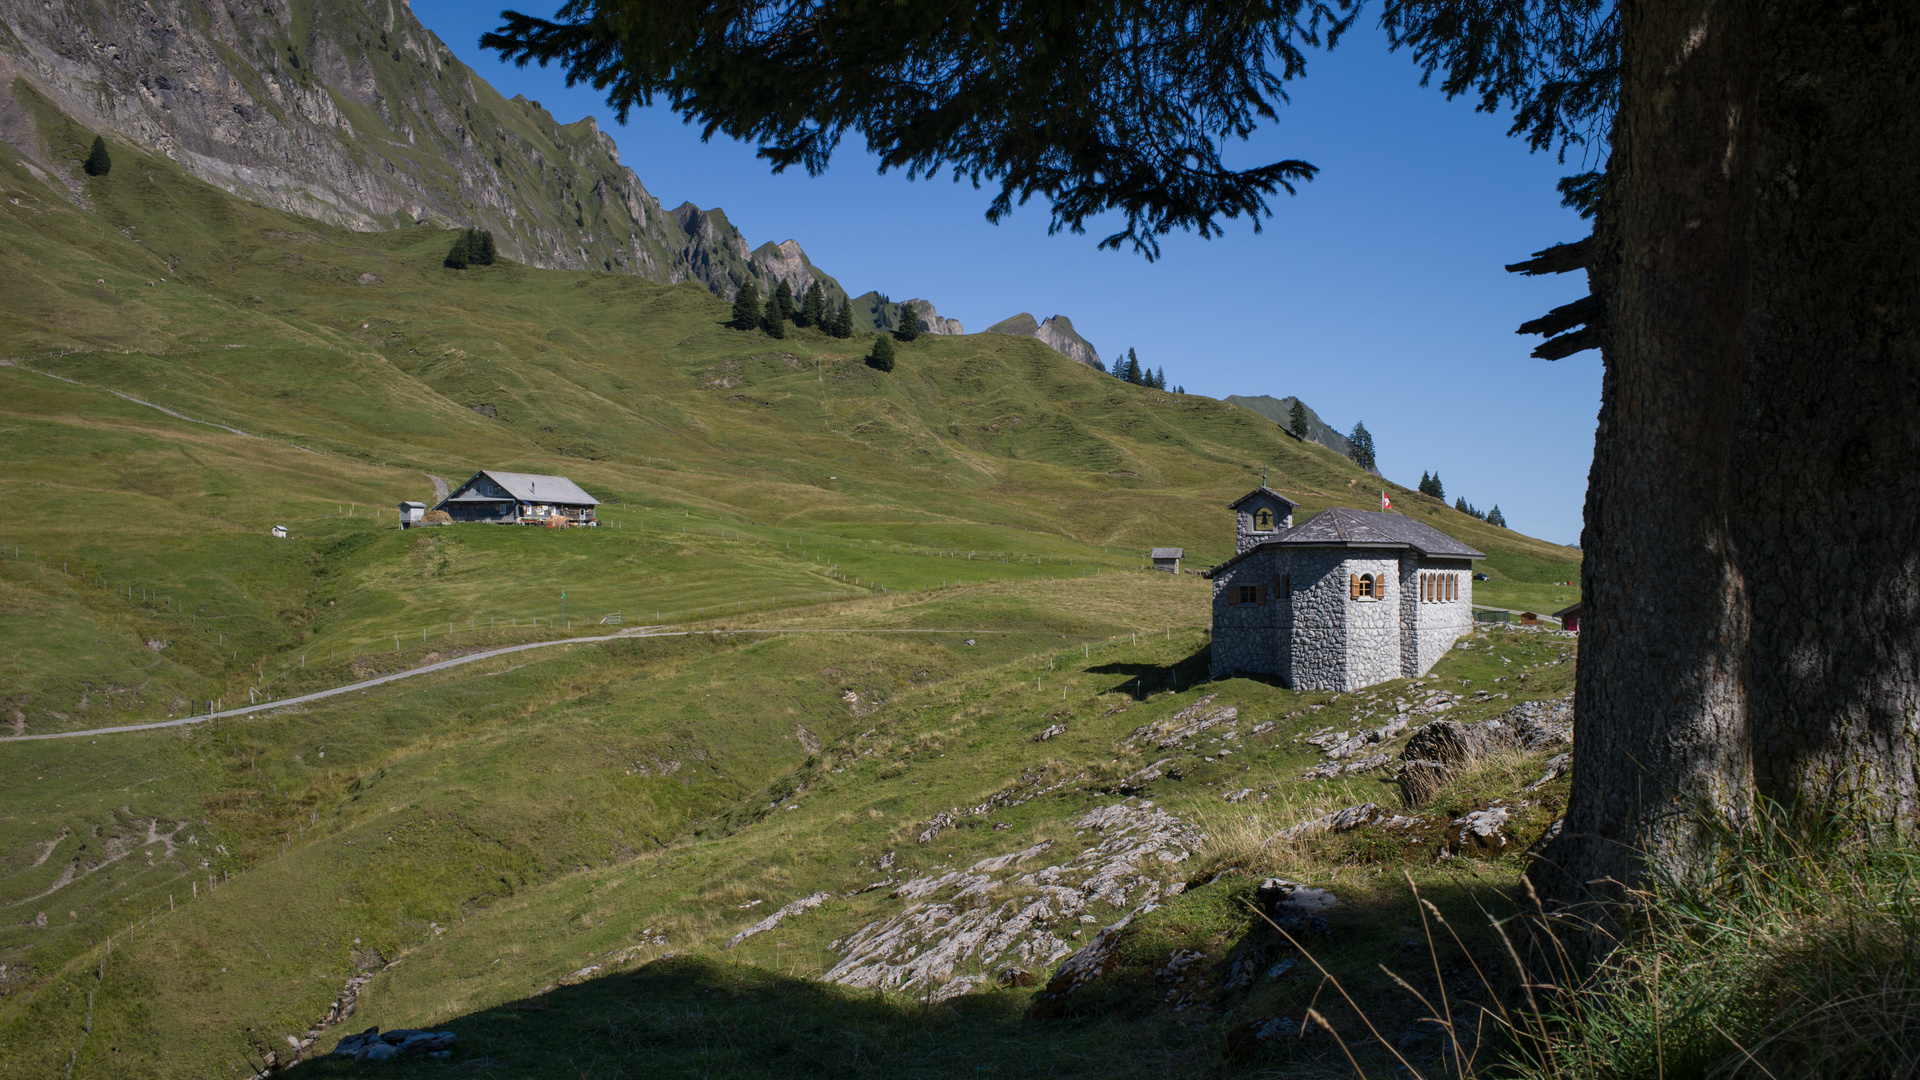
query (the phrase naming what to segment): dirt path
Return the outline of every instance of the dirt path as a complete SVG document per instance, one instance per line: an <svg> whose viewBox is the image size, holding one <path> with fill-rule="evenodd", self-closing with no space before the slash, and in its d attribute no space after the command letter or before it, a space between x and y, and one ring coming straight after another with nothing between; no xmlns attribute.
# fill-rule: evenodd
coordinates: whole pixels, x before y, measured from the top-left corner
<svg viewBox="0 0 1920 1080"><path fill-rule="evenodd" d="M0 743L86 737L176 727L298 705L499 656L543 648L645 637L670 637L701 633L729 634L746 633L784 634L791 633L853 634L866 633L913 633L981 635L1010 633L1010 631L889 629L723 629L692 631L668 631L647 627L638 627L613 634L530 643L483 651L325 690L217 712L156 722L65 732L0 737Z"/></svg>

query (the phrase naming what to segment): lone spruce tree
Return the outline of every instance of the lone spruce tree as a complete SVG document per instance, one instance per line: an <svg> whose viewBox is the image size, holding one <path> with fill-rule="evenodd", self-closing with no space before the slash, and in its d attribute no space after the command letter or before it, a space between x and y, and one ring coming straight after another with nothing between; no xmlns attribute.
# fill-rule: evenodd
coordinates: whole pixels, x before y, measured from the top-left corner
<svg viewBox="0 0 1920 1080"><path fill-rule="evenodd" d="M762 310L755 284L750 280L740 285L733 304L730 324L735 329L744 331L759 328L762 322Z"/></svg>
<svg viewBox="0 0 1920 1080"><path fill-rule="evenodd" d="M768 307L770 312L776 312L780 319L794 321L796 312L794 295L790 284L783 279L778 284Z"/></svg>
<svg viewBox="0 0 1920 1080"><path fill-rule="evenodd" d="M892 336L884 332L876 335L871 352L867 359L868 365L882 372L890 372L894 371L896 354Z"/></svg>
<svg viewBox="0 0 1920 1080"><path fill-rule="evenodd" d="M922 320L919 314L919 304L915 301L907 301L900 306L900 325L894 335L902 342L913 342L921 332Z"/></svg>
<svg viewBox="0 0 1920 1080"><path fill-rule="evenodd" d="M1496 503L1486 515L1485 520L1488 524L1498 527L1507 528L1507 522Z"/></svg>
<svg viewBox="0 0 1920 1080"><path fill-rule="evenodd" d="M105 176L110 172L112 164L109 152L102 136L95 136L88 156L83 163L84 171L91 176Z"/></svg>
<svg viewBox="0 0 1920 1080"><path fill-rule="evenodd" d="M1373 441L1370 433L1361 422L1357 422L1348 439L1350 445L1349 456L1360 467L1370 471L1375 468L1375 455Z"/></svg>
<svg viewBox="0 0 1920 1080"><path fill-rule="evenodd" d="M1309 423L1307 413L1303 403L1296 397L1293 401L1289 416L1289 431L1297 438L1304 440L1309 436Z"/></svg>
<svg viewBox="0 0 1920 1080"><path fill-rule="evenodd" d="M497 254L494 238L489 230L480 230L477 234L477 240L473 250L472 261L479 265L492 265L496 262Z"/></svg>

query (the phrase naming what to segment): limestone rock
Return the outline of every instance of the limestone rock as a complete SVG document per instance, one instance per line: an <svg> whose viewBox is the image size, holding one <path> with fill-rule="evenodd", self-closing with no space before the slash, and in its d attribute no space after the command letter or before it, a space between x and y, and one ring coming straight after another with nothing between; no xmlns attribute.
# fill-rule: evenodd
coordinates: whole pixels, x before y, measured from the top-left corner
<svg viewBox="0 0 1920 1080"><path fill-rule="evenodd" d="M1044 321L1036 321L1030 313L1024 312L990 326L986 332L1036 338L1056 351L1086 365L1105 370L1096 349L1075 331L1071 322L1065 315L1055 315Z"/></svg>
<svg viewBox="0 0 1920 1080"><path fill-rule="evenodd" d="M760 921L742 930L729 940L726 947L730 949L746 939L774 928L788 918L820 906L833 896L828 892L816 892L786 905Z"/></svg>

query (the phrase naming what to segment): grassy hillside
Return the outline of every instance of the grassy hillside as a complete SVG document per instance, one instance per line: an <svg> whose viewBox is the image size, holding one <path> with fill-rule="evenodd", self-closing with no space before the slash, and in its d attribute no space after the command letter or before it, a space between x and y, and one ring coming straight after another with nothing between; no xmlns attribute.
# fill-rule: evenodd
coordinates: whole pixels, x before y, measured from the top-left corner
<svg viewBox="0 0 1920 1080"><path fill-rule="evenodd" d="M1226 783L1260 789L1277 816L1368 797L1374 780L1294 781L1310 754L1291 741L1337 702L1242 680L1193 690L1205 670L1206 583L1138 571L1146 547L1179 544L1202 566L1231 553L1229 502L1261 477L1308 508L1372 505L1379 483L1324 447L1295 442L1244 409L1125 385L1025 339L921 336L886 376L863 365L866 340L736 333L704 287L506 265L455 273L439 266L452 234L428 227L353 234L237 201L120 145L79 206L0 151L0 357L0 545L0 721L27 735L117 724L324 686L491 644L580 635L609 617L722 631L504 658L308 708L166 732L1 746L0 1075L221 1075L287 1049L359 968L379 969L361 1008L382 1025L534 1015L487 1012L617 953L620 971L669 951L698 958L653 986L778 1002L829 963L828 943L883 909L882 894L835 901L799 933L722 948L743 923L812 890L844 891L895 850L897 876L1072 836L1074 816L1115 801L1143 751L1117 740L1211 692L1277 725L1241 758L1194 759L1148 794L1191 819L1221 808ZM566 473L605 501L602 529L557 532L473 526L399 532L392 507L483 467ZM1576 555L1391 488L1399 505L1489 553L1480 600L1577 576ZM617 1075L618 1039L576 1053L550 1032L500 1060L521 1075ZM1046 776L1056 791L919 844L927 821ZM77 162L91 134L42 115L51 152ZM1549 639L1516 634L1506 664L1550 661ZM870 1017L877 1039L906 1021L889 998ZM1494 688L1492 655L1447 674ZM1012 1022L1004 1002L983 1009L977 1034ZM689 1072L732 1060L686 1049ZM1184 1054L1172 1023L1159 1062ZM1097 1025L1062 1045L1100 1045ZM1070 733L1033 743L1051 721Z"/></svg>

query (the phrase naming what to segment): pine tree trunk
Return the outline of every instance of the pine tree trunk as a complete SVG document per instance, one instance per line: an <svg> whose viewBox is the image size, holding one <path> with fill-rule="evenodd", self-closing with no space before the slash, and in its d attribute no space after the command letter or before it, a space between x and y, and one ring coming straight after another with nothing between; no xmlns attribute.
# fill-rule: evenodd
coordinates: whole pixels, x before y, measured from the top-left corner
<svg viewBox="0 0 1920 1080"><path fill-rule="evenodd" d="M1589 278L1603 305L1603 402L1586 506L1584 592L1572 795L1562 833L1533 872L1541 891L1564 901L1615 894L1651 874L1697 867L1707 841L1703 818L1746 825L1768 799L1799 808L1845 808L1911 833L1916 825L1920 731L1920 453L1920 18L1907 1L1727 3L1710 0L1623 1L1621 104Z"/></svg>

